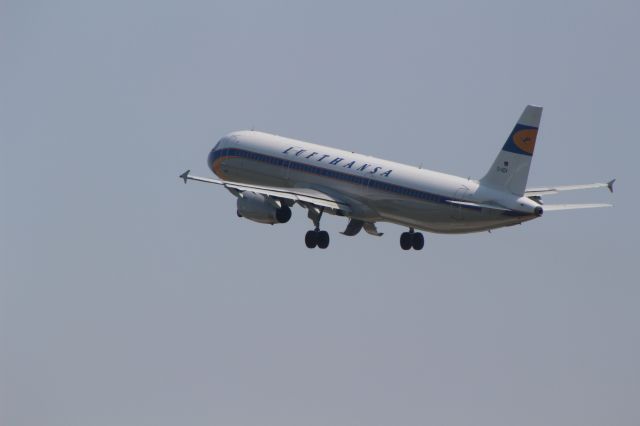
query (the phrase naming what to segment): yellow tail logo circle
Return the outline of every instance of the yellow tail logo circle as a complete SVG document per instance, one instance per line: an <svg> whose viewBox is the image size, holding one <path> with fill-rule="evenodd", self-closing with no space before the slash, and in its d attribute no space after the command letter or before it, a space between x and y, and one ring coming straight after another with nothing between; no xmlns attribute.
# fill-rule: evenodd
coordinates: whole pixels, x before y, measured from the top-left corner
<svg viewBox="0 0 640 426"><path fill-rule="evenodd" d="M534 150L537 133L537 129L526 129L518 131L514 134L512 138L515 145L520 149L526 153L532 155Z"/></svg>

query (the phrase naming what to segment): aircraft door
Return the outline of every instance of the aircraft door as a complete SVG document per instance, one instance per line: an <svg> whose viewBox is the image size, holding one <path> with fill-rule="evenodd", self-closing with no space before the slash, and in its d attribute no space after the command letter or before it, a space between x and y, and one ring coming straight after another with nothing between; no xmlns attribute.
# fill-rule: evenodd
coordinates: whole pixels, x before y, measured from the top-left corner
<svg viewBox="0 0 640 426"><path fill-rule="evenodd" d="M287 160L289 159L284 159L283 161L284 163L282 168L283 172L283 176L285 180L285 181L289 182L290 172L291 161Z"/></svg>
<svg viewBox="0 0 640 426"><path fill-rule="evenodd" d="M469 193L469 189L466 185L462 185L455 191L453 199L457 201L465 201L468 193ZM451 217L457 220L462 220L464 215L464 208L460 205L452 204L451 209Z"/></svg>
<svg viewBox="0 0 640 426"><path fill-rule="evenodd" d="M364 196L369 196L371 189L370 185L371 185L372 180L370 178L366 177L364 177L362 184L362 193L366 195Z"/></svg>
<svg viewBox="0 0 640 426"><path fill-rule="evenodd" d="M225 173L231 177L237 176L238 174L242 174L244 165L244 160L238 151L239 146L239 142L236 136L231 136L224 150L223 156L227 159L222 163L222 169Z"/></svg>

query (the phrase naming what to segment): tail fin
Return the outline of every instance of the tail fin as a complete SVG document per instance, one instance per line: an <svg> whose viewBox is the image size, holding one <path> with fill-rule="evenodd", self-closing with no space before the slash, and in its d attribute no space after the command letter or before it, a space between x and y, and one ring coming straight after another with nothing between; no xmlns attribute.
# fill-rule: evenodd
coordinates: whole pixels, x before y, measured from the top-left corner
<svg viewBox="0 0 640 426"><path fill-rule="evenodd" d="M528 105L524 110L490 169L480 181L481 184L518 195L524 195L531 163L543 107Z"/></svg>

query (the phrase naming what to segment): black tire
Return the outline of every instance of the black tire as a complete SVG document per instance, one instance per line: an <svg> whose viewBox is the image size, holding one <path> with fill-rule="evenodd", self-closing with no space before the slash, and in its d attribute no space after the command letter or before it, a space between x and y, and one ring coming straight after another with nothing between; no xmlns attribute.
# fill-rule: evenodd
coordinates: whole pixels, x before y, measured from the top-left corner
<svg viewBox="0 0 640 426"><path fill-rule="evenodd" d="M290 219L292 215L291 209L287 206L283 205L280 209L276 210L276 219L277 219L279 223L287 223Z"/></svg>
<svg viewBox="0 0 640 426"><path fill-rule="evenodd" d="M411 234L412 236L412 246L414 250L421 250L424 246L424 238L422 233L418 232Z"/></svg>
<svg viewBox="0 0 640 426"><path fill-rule="evenodd" d="M411 234L407 232L403 232L401 235L400 240L400 245L403 250L409 250L412 246L412 236Z"/></svg>
<svg viewBox="0 0 640 426"><path fill-rule="evenodd" d="M242 216L239 211L236 212L237 216L237 217L241 218Z"/></svg>
<svg viewBox="0 0 640 426"><path fill-rule="evenodd" d="M326 249L329 245L330 239L329 235L327 231L319 231L318 234L317 246L321 249Z"/></svg>
<svg viewBox="0 0 640 426"><path fill-rule="evenodd" d="M315 248L318 243L318 233L315 231L311 230L306 233L305 238L305 243L307 247L308 248L313 249L311 248Z"/></svg>

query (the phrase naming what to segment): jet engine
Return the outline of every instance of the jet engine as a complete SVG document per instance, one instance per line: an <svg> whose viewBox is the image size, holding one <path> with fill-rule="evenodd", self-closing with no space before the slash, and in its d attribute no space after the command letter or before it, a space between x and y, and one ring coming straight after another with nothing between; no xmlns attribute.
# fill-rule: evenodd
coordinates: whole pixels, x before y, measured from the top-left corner
<svg viewBox="0 0 640 426"><path fill-rule="evenodd" d="M284 223L288 222L292 215L290 207L285 204L281 203L281 207L277 207L277 204L263 195L252 192L244 191L237 199L237 213L239 217L244 217L255 222L269 224Z"/></svg>

